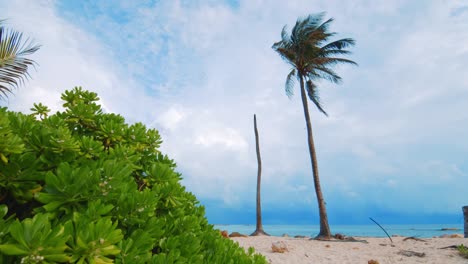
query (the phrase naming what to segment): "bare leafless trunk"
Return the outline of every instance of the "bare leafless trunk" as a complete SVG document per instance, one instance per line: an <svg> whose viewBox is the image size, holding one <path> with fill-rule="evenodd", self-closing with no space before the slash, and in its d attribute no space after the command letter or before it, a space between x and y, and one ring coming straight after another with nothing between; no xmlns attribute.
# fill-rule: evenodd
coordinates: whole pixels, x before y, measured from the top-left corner
<svg viewBox="0 0 468 264"><path fill-rule="evenodd" d="M261 160L259 143L259 139L256 120L256 116L254 113L254 128L256 143L256 150L258 166L257 181L257 185L256 206L256 229L251 235L251 236L268 235L263 229L262 223L261 206L261 177L262 167Z"/></svg>
<svg viewBox="0 0 468 264"><path fill-rule="evenodd" d="M467 238L468 238L468 206L466 206L462 207L462 208L464 216L464 237Z"/></svg>
<svg viewBox="0 0 468 264"><path fill-rule="evenodd" d="M318 169L317 158L314 143L310 118L307 99L304 84L303 76L301 74L300 76L301 96L302 100L305 119L307 127L308 142L313 174L314 184L316 194L319 208L320 224L320 231L316 238L317 239L331 239L331 234L328 221L326 206L321 189Z"/></svg>

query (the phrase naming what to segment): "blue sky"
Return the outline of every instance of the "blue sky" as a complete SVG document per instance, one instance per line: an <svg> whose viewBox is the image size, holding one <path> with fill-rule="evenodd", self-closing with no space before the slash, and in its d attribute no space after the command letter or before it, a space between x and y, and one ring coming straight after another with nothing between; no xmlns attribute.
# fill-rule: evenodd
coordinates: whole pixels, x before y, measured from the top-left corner
<svg viewBox="0 0 468 264"><path fill-rule="evenodd" d="M367 224L369 216L383 223L462 223L461 206L468 204L468 74L468 1L389 1L385 0L327 1L264 1L260 0L218 1L16 1L0 0L1 17L8 19L8 25L24 32L43 46L33 57L40 65L32 74L33 79L2 104L16 110L28 112L33 102L43 102L55 110L60 109L60 92L78 85L98 93L106 110L122 114L130 123L139 121L160 130L164 141L162 150L175 159L184 177L183 184L205 204L210 223L254 224L256 171L255 142L253 131L253 113L257 114L263 163L262 196L265 224L318 224L318 216L307 146L305 124L298 91L291 100L284 94L284 83L289 67L270 47L278 40L284 24L293 25L297 17L324 11L335 20L331 28L340 37L352 37L357 41L350 58L359 63L359 67L341 66L336 69L343 78L343 85L319 82L322 100L329 115L325 117L311 107L311 112L322 184L331 224Z"/></svg>

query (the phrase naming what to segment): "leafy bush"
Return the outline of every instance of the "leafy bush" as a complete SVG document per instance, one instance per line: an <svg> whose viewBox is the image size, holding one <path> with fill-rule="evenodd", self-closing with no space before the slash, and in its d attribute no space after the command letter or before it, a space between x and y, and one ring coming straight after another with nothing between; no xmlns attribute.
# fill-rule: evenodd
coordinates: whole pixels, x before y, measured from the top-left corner
<svg viewBox="0 0 468 264"><path fill-rule="evenodd" d="M264 257L256 254L251 250L246 252L235 243L223 237L206 221L204 208L199 205L195 197L180 184L181 175L175 171L176 163L158 150L162 142L157 130L146 128L141 122L128 126L122 116L110 113L103 113L95 93L76 88L62 95L65 110L52 115L47 107L41 104L34 104L31 116L0 108L0 223L0 263L187 263L266 263Z"/></svg>
<svg viewBox="0 0 468 264"><path fill-rule="evenodd" d="M457 248L459 252L459 254L463 257L468 259L468 247L467 247L462 244L461 246L460 244Z"/></svg>

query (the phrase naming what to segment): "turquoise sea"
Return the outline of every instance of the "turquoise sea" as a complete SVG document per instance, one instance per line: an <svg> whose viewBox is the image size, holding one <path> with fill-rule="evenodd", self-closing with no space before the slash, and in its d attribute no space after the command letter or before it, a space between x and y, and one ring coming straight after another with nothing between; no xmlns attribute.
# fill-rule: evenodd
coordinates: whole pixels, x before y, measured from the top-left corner
<svg viewBox="0 0 468 264"><path fill-rule="evenodd" d="M463 234L463 224L442 224L408 225L385 225L381 224L384 229L391 235L412 236L424 238L428 238L445 234ZM273 236L282 236L283 234L287 234L292 237L297 235L308 236L314 236L318 234L319 230L319 225L263 225L264 231ZM339 233L348 236L359 236L386 237L384 231L374 224L372 225L331 225L330 227L333 234ZM226 230L230 233L233 232L237 232L248 235L252 233L255 229L255 225L215 225L215 228L222 230ZM455 228L458 230L442 230L445 228Z"/></svg>

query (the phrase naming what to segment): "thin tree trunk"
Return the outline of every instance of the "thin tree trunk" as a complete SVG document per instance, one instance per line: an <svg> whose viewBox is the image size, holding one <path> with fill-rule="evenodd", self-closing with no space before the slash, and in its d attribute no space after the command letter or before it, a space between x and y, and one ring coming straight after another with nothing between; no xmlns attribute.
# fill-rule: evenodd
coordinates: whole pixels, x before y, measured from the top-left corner
<svg viewBox="0 0 468 264"><path fill-rule="evenodd" d="M462 208L464 216L464 238L468 238L468 206L463 206Z"/></svg>
<svg viewBox="0 0 468 264"><path fill-rule="evenodd" d="M260 189L261 185L261 175L262 167L261 160L259 143L259 139L256 120L256 116L254 113L254 128L256 143L256 151L258 164L257 183L256 207L256 230L250 235L252 236L267 235L268 237L268 234L264 232L262 224L261 205L261 193Z"/></svg>
<svg viewBox="0 0 468 264"><path fill-rule="evenodd" d="M331 239L331 234L329 226L325 203L321 189L318 169L317 158L314 143L310 118L307 99L304 84L303 76L301 74L300 77L301 95L304 112L305 119L307 127L308 140L309 150L311 161L314 181L314 185L318 203L319 208L320 224L320 231L316 238L317 239Z"/></svg>

